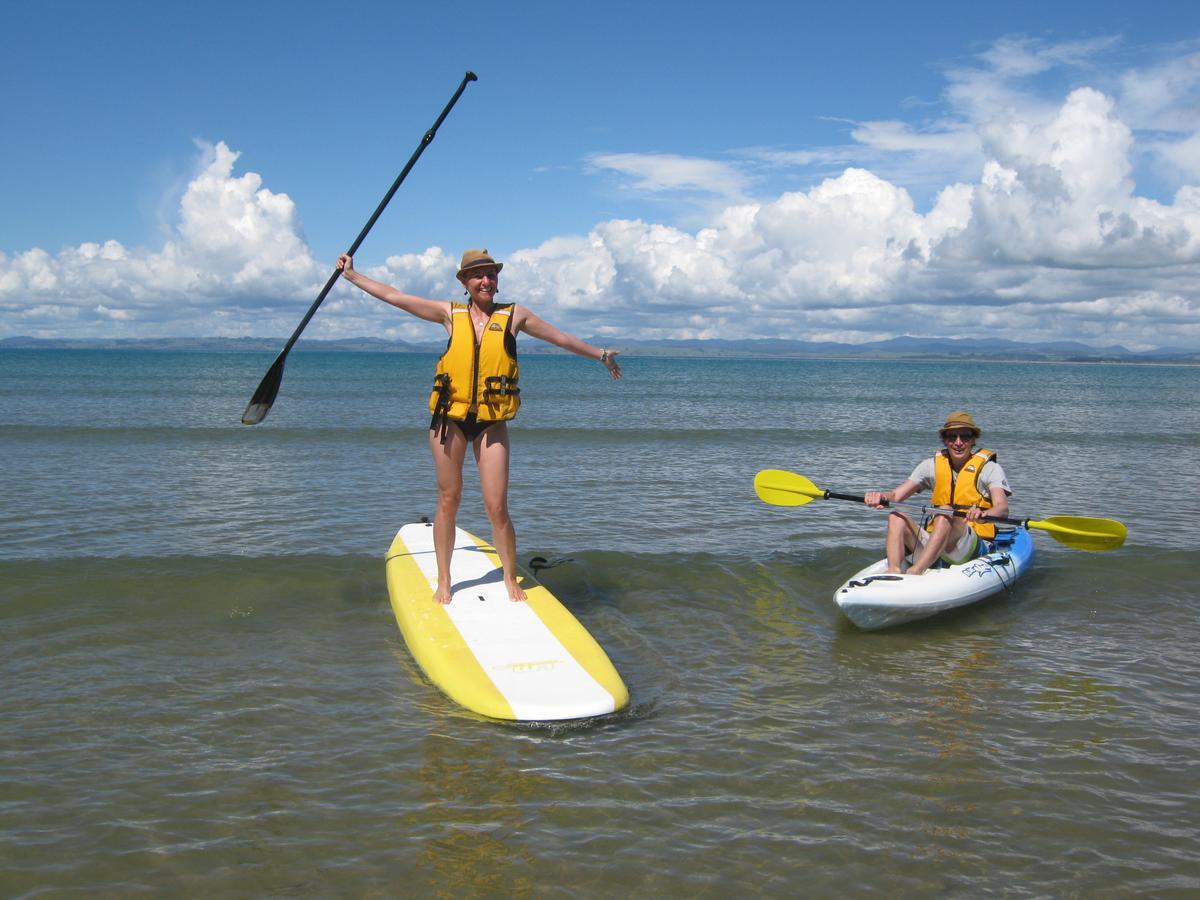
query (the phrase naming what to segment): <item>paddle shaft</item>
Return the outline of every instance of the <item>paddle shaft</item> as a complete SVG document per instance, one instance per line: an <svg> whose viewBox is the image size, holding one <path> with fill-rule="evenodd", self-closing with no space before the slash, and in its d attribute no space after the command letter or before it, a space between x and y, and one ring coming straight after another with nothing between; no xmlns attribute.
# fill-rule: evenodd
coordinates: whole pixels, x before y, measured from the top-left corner
<svg viewBox="0 0 1200 900"><path fill-rule="evenodd" d="M961 509L950 510L904 501L891 501L883 500L882 505L886 507L891 506L901 506L921 510L927 514L936 514L950 516L965 517L966 513ZM830 491L824 491L824 498L842 500L860 503L865 503L865 496L839 493ZM1027 527L1030 520L1015 518L989 516L985 514L983 518L989 521L1023 527Z"/></svg>
<svg viewBox="0 0 1200 900"><path fill-rule="evenodd" d="M342 274L340 269L335 269L266 374L247 407L242 419L244 424L257 424L265 417L275 399L281 382L284 360L315 313ZM429 130L425 133L416 149L354 241L346 251L347 255L354 255L425 149L434 139L439 128L465 90L470 82L477 80L477 76L468 70L453 95Z"/></svg>
<svg viewBox="0 0 1200 900"><path fill-rule="evenodd" d="M346 251L347 255L353 256L364 240L428 145L433 141L439 128L465 90L468 83L477 80L477 76L472 72L467 72L453 95L433 125L425 134L414 152L358 235ZM284 353L289 351L328 293L341 275L341 270L336 268L333 273L285 346Z"/></svg>
<svg viewBox="0 0 1200 900"><path fill-rule="evenodd" d="M1115 549L1123 545L1127 532L1125 525L1115 520L1073 516L1053 516L1046 519L990 517L985 516L984 520L1046 531L1057 541L1077 549L1096 551ZM756 494L765 502L782 506L799 506L818 499L836 499L865 504L865 495L838 493L820 488L805 476L784 470L768 469L757 473L754 481ZM919 508L928 514L965 516L964 507L952 510L899 501L893 505Z"/></svg>

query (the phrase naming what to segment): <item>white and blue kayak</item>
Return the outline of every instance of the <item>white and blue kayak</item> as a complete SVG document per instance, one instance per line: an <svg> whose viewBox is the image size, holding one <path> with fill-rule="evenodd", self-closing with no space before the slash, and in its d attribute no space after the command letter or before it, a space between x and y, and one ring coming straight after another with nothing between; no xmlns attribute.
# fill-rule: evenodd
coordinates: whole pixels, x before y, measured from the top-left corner
<svg viewBox="0 0 1200 900"><path fill-rule="evenodd" d="M1011 587L1028 570L1033 558L1033 541L1026 527L999 532L994 540L987 541L987 553L963 564L931 568L921 575L887 574L887 560L881 560L856 573L836 591L834 598L843 613L862 630L877 630L923 619L945 611L977 603Z"/></svg>

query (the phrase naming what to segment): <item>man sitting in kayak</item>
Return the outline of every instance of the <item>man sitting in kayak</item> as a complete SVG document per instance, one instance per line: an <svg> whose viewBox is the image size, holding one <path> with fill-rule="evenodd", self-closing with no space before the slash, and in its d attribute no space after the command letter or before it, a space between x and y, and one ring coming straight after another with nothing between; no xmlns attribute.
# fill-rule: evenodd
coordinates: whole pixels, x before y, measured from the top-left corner
<svg viewBox="0 0 1200 900"><path fill-rule="evenodd" d="M1002 517L1008 514L1008 497L1012 493L994 452L984 449L975 450L974 445L982 433L970 414L964 411L954 411L938 431L945 448L918 465L907 479L890 492L866 492L863 502L878 510L926 489L933 489L932 504L940 508L965 510L965 516L932 515L922 528L903 512L894 509L889 516L886 549L889 573L901 573L902 560L910 554L916 554L907 574L922 574L940 558L949 564L960 564L981 554L981 539L995 537L995 525L987 521L987 515Z"/></svg>

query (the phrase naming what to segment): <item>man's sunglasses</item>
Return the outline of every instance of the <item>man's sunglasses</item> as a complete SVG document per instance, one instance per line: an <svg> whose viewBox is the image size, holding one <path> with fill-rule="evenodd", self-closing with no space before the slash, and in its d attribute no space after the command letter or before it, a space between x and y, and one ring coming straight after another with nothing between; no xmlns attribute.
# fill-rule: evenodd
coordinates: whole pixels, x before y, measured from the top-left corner
<svg viewBox="0 0 1200 900"><path fill-rule="evenodd" d="M941 436L945 442L952 442L956 440L960 440L968 443L975 439L975 435L973 431L952 431L950 432L942 432Z"/></svg>

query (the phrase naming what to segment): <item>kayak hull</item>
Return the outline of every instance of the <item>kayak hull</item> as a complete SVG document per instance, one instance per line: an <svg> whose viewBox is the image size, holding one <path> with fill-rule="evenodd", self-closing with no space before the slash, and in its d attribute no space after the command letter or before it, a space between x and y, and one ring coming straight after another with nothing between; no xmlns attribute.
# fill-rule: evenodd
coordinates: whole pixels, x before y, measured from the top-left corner
<svg viewBox="0 0 1200 900"><path fill-rule="evenodd" d="M887 560L881 560L857 572L836 591L834 598L841 611L860 629L870 631L893 627L980 602L1011 587L1028 570L1034 556L1033 541L1027 529L1021 528L1000 533L995 540L988 542L988 552L961 565L930 569L922 575L887 574Z"/></svg>

